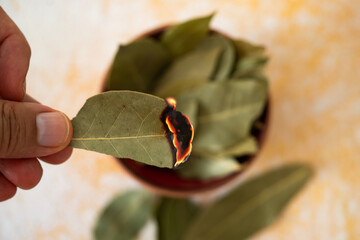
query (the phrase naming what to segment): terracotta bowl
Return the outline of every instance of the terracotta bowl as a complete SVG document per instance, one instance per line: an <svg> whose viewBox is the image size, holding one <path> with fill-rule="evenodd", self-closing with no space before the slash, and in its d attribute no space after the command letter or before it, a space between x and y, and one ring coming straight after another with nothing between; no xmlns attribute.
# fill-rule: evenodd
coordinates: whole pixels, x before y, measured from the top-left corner
<svg viewBox="0 0 360 240"><path fill-rule="evenodd" d="M169 197L184 198L208 192L219 188L233 181L243 173L256 158L256 154L251 156L243 156L236 159L241 163L246 162L246 166L237 172L223 177L210 180L185 179L176 174L174 170L163 168L158 168L153 166L142 164L130 159L122 159L116 158L116 159L127 173L149 190L158 194ZM261 122L263 122L264 126L261 131L253 129L253 134L256 138L260 151L263 145L266 135L269 122L270 104L269 97L266 106L260 118ZM168 26L164 26L147 32L134 39L135 40L145 37L159 38L161 34ZM218 31L212 30L214 32L221 34L225 37L230 38ZM103 83L102 89L104 92L105 86L105 80ZM106 79L108 72L105 78Z"/></svg>

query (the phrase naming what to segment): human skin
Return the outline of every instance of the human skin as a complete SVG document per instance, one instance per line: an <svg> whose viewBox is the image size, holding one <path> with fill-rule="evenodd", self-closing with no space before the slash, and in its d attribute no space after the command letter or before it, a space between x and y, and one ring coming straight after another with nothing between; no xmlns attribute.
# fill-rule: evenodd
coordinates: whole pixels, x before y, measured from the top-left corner
<svg viewBox="0 0 360 240"><path fill-rule="evenodd" d="M38 160L52 164L59 164L65 161L70 157L73 149L67 146L71 140L72 134L72 128L71 121L62 113L41 104L26 94L26 77L29 66L31 52L29 44L20 30L0 6L0 201L4 201L11 198L15 195L17 188L26 189L30 189L36 186L39 182L42 176L43 170Z"/></svg>

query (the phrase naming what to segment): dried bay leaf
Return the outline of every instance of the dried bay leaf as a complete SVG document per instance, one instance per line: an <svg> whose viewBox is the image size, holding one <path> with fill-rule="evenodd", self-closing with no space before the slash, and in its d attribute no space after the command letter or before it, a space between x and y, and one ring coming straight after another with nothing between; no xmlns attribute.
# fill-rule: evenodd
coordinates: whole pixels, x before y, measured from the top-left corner
<svg viewBox="0 0 360 240"><path fill-rule="evenodd" d="M94 236L96 240L133 240L137 236L141 229L150 218L152 214L155 203L155 197L147 192L141 191L131 191L121 194L113 199L107 207L103 211L99 218L96 226L94 230Z"/></svg>
<svg viewBox="0 0 360 240"><path fill-rule="evenodd" d="M236 68L232 76L234 78L243 78L256 77L258 72L262 73L264 67L268 61L268 57L248 57L243 59L242 59L237 63Z"/></svg>
<svg viewBox="0 0 360 240"><path fill-rule="evenodd" d="M209 154L220 152L233 146L250 135L250 131L253 123L263 112L267 97L267 86L257 81L250 80L219 82L212 82L190 90L184 93L177 98L180 103L184 99L195 99L199 104L199 112L197 120L197 127L193 143L193 153L209 152Z"/></svg>
<svg viewBox="0 0 360 240"><path fill-rule="evenodd" d="M204 17L196 18L174 26L170 28L165 31L161 38L161 43L168 48L173 57L178 57L183 54L191 50L205 38L209 31L209 24L213 16L212 15Z"/></svg>
<svg viewBox="0 0 360 240"><path fill-rule="evenodd" d="M108 78L106 82L106 90L129 90L145 92L150 92L153 90L154 80L160 72L170 61L170 56L168 51L158 42L149 38L144 38L120 47L116 55L112 66L110 70Z"/></svg>
<svg viewBox="0 0 360 240"><path fill-rule="evenodd" d="M262 79L262 73L263 69L268 61L268 57L264 56L265 51L265 47L258 45L254 45L250 43L243 40L234 40L233 43L237 51L237 55L238 59L234 72L232 75L233 78L250 78L252 77Z"/></svg>
<svg viewBox="0 0 360 240"><path fill-rule="evenodd" d="M162 198L160 203L156 211L156 216L158 227L158 240L181 240L191 222L198 212L198 207L187 199Z"/></svg>
<svg viewBox="0 0 360 240"><path fill-rule="evenodd" d="M292 164L272 170L244 183L226 196L207 208L197 217L196 217L186 233L185 240L217 240L221 239L232 240L237 240L246 239L261 229L272 223L285 207L290 200L304 185L312 175L312 170L308 165Z"/></svg>
<svg viewBox="0 0 360 240"><path fill-rule="evenodd" d="M191 100L187 101L177 102L177 111L179 111L181 112L188 117L193 127L194 131L196 130L197 122L197 118L199 109L199 105L197 101L196 103L196 100Z"/></svg>
<svg viewBox="0 0 360 240"><path fill-rule="evenodd" d="M158 86L154 93L156 95L163 97L174 97L182 92L207 82L212 75L216 67L220 54L222 50L220 47L211 47L213 48L193 51L175 60L166 70L161 77L158 82ZM167 93L176 93L176 95L170 95Z"/></svg>
<svg viewBox="0 0 360 240"><path fill-rule="evenodd" d="M223 50L220 57L219 61L213 76L212 77L213 79L221 81L224 81L229 77L234 66L236 54L235 55L235 50L234 46L232 42L226 38L218 34L214 34L207 37L198 45L197 49L208 49L212 48L219 47Z"/></svg>
<svg viewBox="0 0 360 240"><path fill-rule="evenodd" d="M265 52L265 47L261 45L256 45L244 40L238 39L236 40L232 40L233 43L235 47L237 53L237 57L239 58L243 58L249 56L263 56Z"/></svg>
<svg viewBox="0 0 360 240"><path fill-rule="evenodd" d="M234 145L230 147L219 152L218 152L211 154L208 152L197 152L202 156L220 158L232 156L240 157L246 155L254 155L258 150L258 145L256 140L254 136L249 136L244 139L238 142Z"/></svg>
<svg viewBox="0 0 360 240"><path fill-rule="evenodd" d="M107 154L120 158L129 158L147 164L162 167L172 168L174 166L172 149L170 147L162 121L160 120L162 112L168 106L163 99L143 93L128 91L109 91L89 98L77 115L72 121L74 132L72 141L70 145L76 148L80 148Z"/></svg>
<svg viewBox="0 0 360 240"><path fill-rule="evenodd" d="M191 156L188 162L185 163L181 168L177 169L177 173L183 178L198 179L206 181L207 180L223 177L239 171L242 169L243 165L238 162L234 157L223 157L219 158L209 157L203 157Z"/></svg>
<svg viewBox="0 0 360 240"><path fill-rule="evenodd" d="M193 79L189 78L191 79L186 79L169 82L168 84L164 84L160 86L155 90L154 94L157 96L164 98L171 97L175 97L179 95L183 92L185 92L190 89L200 86L208 82L210 80L205 78L195 79Z"/></svg>

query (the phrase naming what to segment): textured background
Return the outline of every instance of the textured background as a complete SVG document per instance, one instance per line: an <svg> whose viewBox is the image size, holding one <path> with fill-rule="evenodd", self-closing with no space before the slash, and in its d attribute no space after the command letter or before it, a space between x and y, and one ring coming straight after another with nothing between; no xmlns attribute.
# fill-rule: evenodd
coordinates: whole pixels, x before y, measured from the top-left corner
<svg viewBox="0 0 360 240"><path fill-rule="evenodd" d="M290 239L358 239L360 233L360 117L360 0L307 1L201 0L197 1L183 0L79 0L75 1L37 0L2 0L0 4L23 31L32 48L32 61L27 79L28 93L45 104L65 112L72 118L87 98L99 92L103 77L111 61L119 43L126 43L143 32L162 25L217 11L212 26L230 35L266 45L271 59L267 69L271 84L272 105L271 122L267 141L257 161L242 177L247 177L275 166L294 161L308 162L316 169L316 175L305 189L292 202L277 222L255 236L255 240ZM91 231L100 210L119 191L141 187L122 171L111 157L78 150L67 163L60 166L43 165L45 174L39 185L31 191L19 191L14 199L0 204L0 240L45 239L91 239ZM154 224L149 224L138 239L151 240L155 231ZM210 194L199 198L204 200L211 198Z"/></svg>

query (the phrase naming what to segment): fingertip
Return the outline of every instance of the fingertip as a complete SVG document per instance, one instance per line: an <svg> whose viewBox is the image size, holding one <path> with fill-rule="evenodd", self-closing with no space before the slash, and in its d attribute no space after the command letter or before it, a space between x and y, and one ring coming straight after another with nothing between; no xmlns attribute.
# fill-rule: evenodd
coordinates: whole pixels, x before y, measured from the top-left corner
<svg viewBox="0 0 360 240"><path fill-rule="evenodd" d="M6 178L5 177L4 175L0 173L0 202L7 200L15 196L17 189L17 187Z"/></svg>
<svg viewBox="0 0 360 240"><path fill-rule="evenodd" d="M43 170L39 162L36 158L31 158L29 159L1 159L1 168L0 170L5 177L13 184L22 189L27 190L35 187L39 183L41 179L43 174Z"/></svg>
<svg viewBox="0 0 360 240"><path fill-rule="evenodd" d="M59 112L45 112L37 115L36 119L36 123L38 132L37 137L38 135L38 142L40 146L47 147L61 147L65 148L70 142L72 137L72 126L71 122L67 116L63 113Z"/></svg>
<svg viewBox="0 0 360 240"><path fill-rule="evenodd" d="M40 157L38 159L47 163L57 165L62 163L69 159L73 151L73 148L71 147L66 147L66 148L54 154L48 156Z"/></svg>

